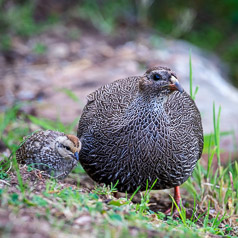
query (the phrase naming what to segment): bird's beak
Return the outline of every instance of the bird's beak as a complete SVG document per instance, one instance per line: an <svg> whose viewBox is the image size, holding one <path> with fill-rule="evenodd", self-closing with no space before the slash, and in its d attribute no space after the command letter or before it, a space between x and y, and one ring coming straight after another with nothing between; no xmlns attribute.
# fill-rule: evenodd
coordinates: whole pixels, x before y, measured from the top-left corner
<svg viewBox="0 0 238 238"><path fill-rule="evenodd" d="M169 88L172 90L178 90L181 94L184 90L181 86L178 80L173 76L172 75L171 80L172 84L169 85Z"/></svg>
<svg viewBox="0 0 238 238"><path fill-rule="evenodd" d="M79 153L76 151L74 154L76 158L77 161L79 161Z"/></svg>

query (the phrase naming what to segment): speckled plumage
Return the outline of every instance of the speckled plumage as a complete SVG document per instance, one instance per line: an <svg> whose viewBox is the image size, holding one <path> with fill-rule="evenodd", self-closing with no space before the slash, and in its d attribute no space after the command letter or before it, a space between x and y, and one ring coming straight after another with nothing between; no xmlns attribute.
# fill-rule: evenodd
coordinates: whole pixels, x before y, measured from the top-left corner
<svg viewBox="0 0 238 238"><path fill-rule="evenodd" d="M28 138L26 140L20 147L16 152L16 158L19 164L26 164L38 169L44 171L51 176L60 179L64 179L78 162L75 156L75 152L78 153L81 147L81 144L77 137L72 135L65 135L64 133L50 130L45 131L40 131L35 133Z"/></svg>
<svg viewBox="0 0 238 238"><path fill-rule="evenodd" d="M188 94L180 88L176 76L170 69L163 67L156 67L149 70L142 76L120 79L100 88L88 96L88 102L84 109L79 123L77 135L82 143L82 149L79 155L79 159L86 172L96 181L101 183L109 184L118 182L117 187L119 191L123 191L134 192L139 185L141 190L145 190L147 179L150 187L157 178L157 181L153 189L162 189L175 187L185 182L192 173L197 161L201 157L203 146L203 132L200 114L194 102ZM155 78L155 74L159 74L159 80Z"/></svg>

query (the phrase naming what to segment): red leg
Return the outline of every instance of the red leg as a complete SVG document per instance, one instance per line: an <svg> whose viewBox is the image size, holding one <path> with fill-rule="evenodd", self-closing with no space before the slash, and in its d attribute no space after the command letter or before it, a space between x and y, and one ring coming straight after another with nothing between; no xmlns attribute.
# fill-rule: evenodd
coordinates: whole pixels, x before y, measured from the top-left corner
<svg viewBox="0 0 238 238"><path fill-rule="evenodd" d="M174 189L174 199L177 205L180 206L180 204L182 201L180 193L180 189L179 186L176 186ZM165 212L166 215L171 215L171 211L172 211L172 215L175 215L176 216L178 212L177 213L177 209L176 206L172 204L171 208L170 208L167 210ZM172 210L173 207L173 212Z"/></svg>
<svg viewBox="0 0 238 238"><path fill-rule="evenodd" d="M174 189L174 199L178 206L179 206L181 201L182 201L180 191L180 187L178 186L177 185Z"/></svg>
<svg viewBox="0 0 238 238"><path fill-rule="evenodd" d="M40 180L42 180L42 178L41 171L37 169L38 170L34 170L35 172L36 177Z"/></svg>

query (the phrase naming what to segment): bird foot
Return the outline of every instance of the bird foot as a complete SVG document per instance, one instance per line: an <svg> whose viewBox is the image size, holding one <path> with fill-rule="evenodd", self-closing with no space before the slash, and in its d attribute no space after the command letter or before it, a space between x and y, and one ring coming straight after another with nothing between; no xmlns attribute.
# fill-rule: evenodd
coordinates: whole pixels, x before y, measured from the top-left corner
<svg viewBox="0 0 238 238"><path fill-rule="evenodd" d="M173 204L172 203L171 208L167 209L165 212L166 215L170 215L175 218L180 217L180 212L178 211L178 207L181 212L181 210L183 205L182 204L182 200L181 198L179 186L176 186L174 189L174 200L173 198L174 203L175 203L177 204Z"/></svg>
<svg viewBox="0 0 238 238"><path fill-rule="evenodd" d="M174 218L179 218L180 216L179 212L176 206L171 205L171 208L168 209L163 213L168 216L172 216ZM180 209L181 207L182 206L178 205L179 207ZM180 203L176 203L178 204Z"/></svg>
<svg viewBox="0 0 238 238"><path fill-rule="evenodd" d="M40 170L35 170L35 174L36 176L39 180L43 180L42 175Z"/></svg>
<svg viewBox="0 0 238 238"><path fill-rule="evenodd" d="M182 204L182 201L180 205L180 203L176 203L179 204L178 207L180 211L178 211L177 207L174 205L170 206L172 207L168 209L163 213L167 216L172 216L174 218L181 218L180 213L181 210L185 209ZM193 210L189 209L186 209L186 218L189 219L193 216Z"/></svg>

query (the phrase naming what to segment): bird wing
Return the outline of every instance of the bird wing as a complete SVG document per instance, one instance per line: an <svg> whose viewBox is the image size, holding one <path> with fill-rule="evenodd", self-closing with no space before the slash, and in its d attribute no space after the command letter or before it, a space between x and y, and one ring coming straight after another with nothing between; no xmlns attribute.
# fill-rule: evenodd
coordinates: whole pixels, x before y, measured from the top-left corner
<svg viewBox="0 0 238 238"><path fill-rule="evenodd" d="M138 82L141 77L128 77L130 78L120 79L115 81L109 84L103 86L87 96L87 103L84 108L82 115L79 122L77 135L80 139L83 133L83 132L93 126L94 122L100 123L97 120L110 120L110 117L114 117L121 113L128 105L132 100L135 96L138 91Z"/></svg>

